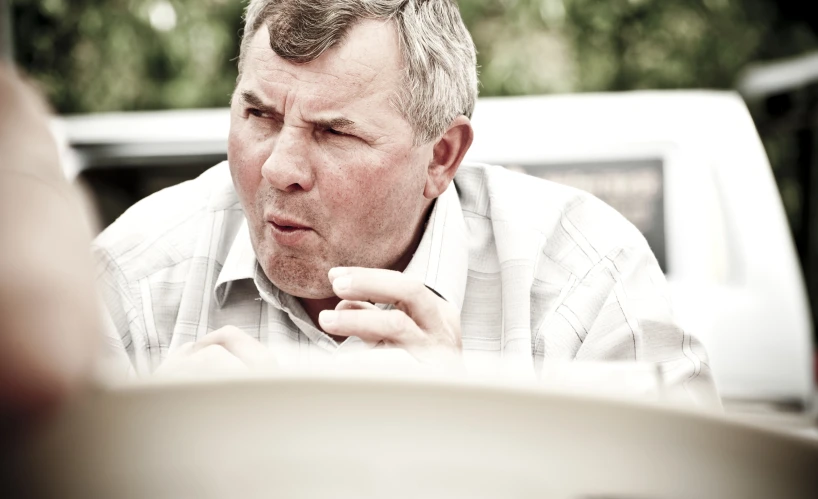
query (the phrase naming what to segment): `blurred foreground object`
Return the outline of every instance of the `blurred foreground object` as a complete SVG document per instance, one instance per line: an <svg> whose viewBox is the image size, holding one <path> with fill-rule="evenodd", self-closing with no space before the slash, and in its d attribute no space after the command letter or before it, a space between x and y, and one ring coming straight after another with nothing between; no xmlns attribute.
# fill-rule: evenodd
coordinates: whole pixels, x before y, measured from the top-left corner
<svg viewBox="0 0 818 499"><path fill-rule="evenodd" d="M476 139L466 159L504 165L527 173L588 190L616 208L642 231L666 274L679 323L700 338L709 353L716 382L728 412L782 414L813 425L812 327L803 280L780 198L764 150L744 102L733 92L668 92L664 91L479 99L473 121ZM79 159L78 176L91 185L102 208L101 218L109 223L135 201L161 188L195 177L225 156L229 117L227 109L149 113L125 113L68 117L60 120Z"/></svg>
<svg viewBox="0 0 818 499"><path fill-rule="evenodd" d="M389 378L293 376L274 379L137 387L91 395L68 406L55 423L36 436L17 458L18 492L26 497L93 498L261 497L312 498L601 498L814 498L818 485L818 443L705 414L530 388Z"/></svg>
<svg viewBox="0 0 818 499"><path fill-rule="evenodd" d="M4 422L21 418L61 400L82 381L90 369L98 330L96 306L89 252L90 230L76 191L66 180L59 162L57 146L50 130L46 106L39 96L16 76L12 68L0 64L0 277L0 411Z"/></svg>

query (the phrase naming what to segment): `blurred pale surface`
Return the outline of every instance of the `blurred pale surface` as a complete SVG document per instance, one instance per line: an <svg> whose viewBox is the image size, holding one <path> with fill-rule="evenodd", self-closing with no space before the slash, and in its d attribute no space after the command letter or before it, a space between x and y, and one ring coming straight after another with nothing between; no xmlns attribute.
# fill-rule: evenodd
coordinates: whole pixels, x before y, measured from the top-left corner
<svg viewBox="0 0 818 499"><path fill-rule="evenodd" d="M201 497L470 498L757 498L814 497L818 486L818 444L725 420L713 415L610 399L571 395L541 388L387 377L380 380L358 376L293 375L266 379L142 386L92 395L69 406L17 456L17 478L26 497L90 498L94 497L151 498Z"/></svg>
<svg viewBox="0 0 818 499"><path fill-rule="evenodd" d="M15 75L12 69L0 64L0 277L0 411L3 416L24 414L52 404L65 396L88 373L98 329L97 312L92 283L93 276L88 249L90 231L77 194L64 178L58 159L57 148L48 126L46 106L37 94Z"/></svg>

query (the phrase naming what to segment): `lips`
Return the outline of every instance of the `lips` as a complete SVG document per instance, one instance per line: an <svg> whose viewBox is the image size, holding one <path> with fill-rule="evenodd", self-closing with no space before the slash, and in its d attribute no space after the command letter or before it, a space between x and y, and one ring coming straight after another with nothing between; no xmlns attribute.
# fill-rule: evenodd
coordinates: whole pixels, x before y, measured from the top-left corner
<svg viewBox="0 0 818 499"><path fill-rule="evenodd" d="M291 231L298 230L307 230L312 228L307 225L286 217L274 215L270 215L266 217L267 222L271 224L276 228L280 230L287 230Z"/></svg>
<svg viewBox="0 0 818 499"><path fill-rule="evenodd" d="M283 216L273 215L265 216L269 229L269 234L278 245L294 247L305 244L310 240L309 236L315 232L309 226L299 221Z"/></svg>

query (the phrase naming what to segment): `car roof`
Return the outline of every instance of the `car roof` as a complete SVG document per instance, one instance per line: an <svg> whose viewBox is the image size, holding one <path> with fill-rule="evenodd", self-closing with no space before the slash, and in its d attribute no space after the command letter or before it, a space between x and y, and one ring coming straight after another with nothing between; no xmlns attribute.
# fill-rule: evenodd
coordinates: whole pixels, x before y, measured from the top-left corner
<svg viewBox="0 0 818 499"><path fill-rule="evenodd" d="M702 121L701 126L719 129L722 140L731 133L730 123L722 122L727 118L748 114L741 99L735 92L715 91L636 91L630 92L480 98L472 118L476 137L466 159L485 162L531 162L540 157L545 142L551 159L572 158L580 150L590 157L597 154L609 157L615 150L636 142L643 143L683 140L689 134L690 120ZM55 120L55 127L66 142L84 154L82 169L98 164L100 158L160 158L225 154L229 129L229 108L127 112L61 116ZM583 139L594 136L593 145Z"/></svg>

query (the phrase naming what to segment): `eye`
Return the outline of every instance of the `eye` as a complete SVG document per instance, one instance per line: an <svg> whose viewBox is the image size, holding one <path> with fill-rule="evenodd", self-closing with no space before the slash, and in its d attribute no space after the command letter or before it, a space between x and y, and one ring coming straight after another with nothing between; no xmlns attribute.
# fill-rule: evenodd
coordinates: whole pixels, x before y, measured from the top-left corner
<svg viewBox="0 0 818 499"><path fill-rule="evenodd" d="M326 131L328 133L332 135L340 136L344 136L349 135L345 133L331 128L327 128Z"/></svg>
<svg viewBox="0 0 818 499"><path fill-rule="evenodd" d="M273 111L258 109L260 108L246 107L244 110L244 118L251 121L249 122L254 126L275 129L279 129L282 125L283 121L282 117Z"/></svg>

